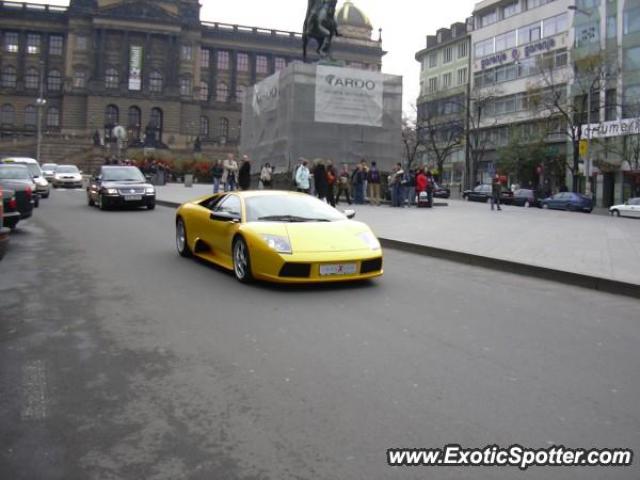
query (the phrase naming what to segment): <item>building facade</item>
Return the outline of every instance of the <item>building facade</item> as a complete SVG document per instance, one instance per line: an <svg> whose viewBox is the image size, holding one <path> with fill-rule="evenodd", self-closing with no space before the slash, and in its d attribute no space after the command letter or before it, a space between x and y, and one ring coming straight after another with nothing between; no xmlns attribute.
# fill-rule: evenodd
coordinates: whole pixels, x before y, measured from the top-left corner
<svg viewBox="0 0 640 480"><path fill-rule="evenodd" d="M415 59L421 64L420 85L420 95L417 102L417 127L420 140L422 145L418 161L432 170L442 182L454 186L463 183L465 159L464 142L466 99L468 95L470 76L470 37L466 22L458 22L447 28L439 29L436 34L427 36L426 48L416 53Z"/></svg>
<svg viewBox="0 0 640 480"><path fill-rule="evenodd" d="M20 146L33 147L36 129L40 116L44 135L43 143L74 139L73 144L85 148L93 143L110 144L114 125L123 125L127 131L129 145L188 151L197 143L212 153L235 149L239 140L241 110L240 101L247 87L301 58L301 33L201 21L198 0L123 1L119 0L71 0L69 8L0 1L0 144L7 152ZM336 14L343 35L335 41L334 57L355 68L381 70L383 52L380 38L373 39L371 22L348 0Z"/></svg>
<svg viewBox="0 0 640 480"><path fill-rule="evenodd" d="M530 187L559 188L565 181L567 154L566 122L554 115L549 116L549 109L543 105L545 99L556 93L566 99L571 76L570 56L572 37L570 30L572 13L568 8L571 2L567 0L486 0L477 4L473 12L471 101L472 156L474 178L486 184L499 170L508 170L516 180Z"/></svg>

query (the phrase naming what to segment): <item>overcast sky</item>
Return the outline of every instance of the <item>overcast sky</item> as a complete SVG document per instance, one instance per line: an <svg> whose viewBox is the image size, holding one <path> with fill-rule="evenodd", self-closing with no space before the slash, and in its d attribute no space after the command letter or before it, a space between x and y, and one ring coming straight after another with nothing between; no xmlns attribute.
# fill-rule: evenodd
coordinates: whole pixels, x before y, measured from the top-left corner
<svg viewBox="0 0 640 480"><path fill-rule="evenodd" d="M458 21L464 21L472 12L476 0L353 0L355 5L360 8L368 15L374 26L374 38L378 38L377 28L383 28L383 48L389 52L383 59L383 72L404 76L404 98L405 112L411 110L410 105L415 104L419 88L419 66L414 57L416 52L425 47L427 34L434 34L437 29ZM214 21L285 30L300 31L303 23L307 4L307 0L274 0L270 2L255 0L201 0L202 7L201 20ZM45 3L63 5L68 5L68 0L53 0ZM343 0L339 0L340 6Z"/></svg>

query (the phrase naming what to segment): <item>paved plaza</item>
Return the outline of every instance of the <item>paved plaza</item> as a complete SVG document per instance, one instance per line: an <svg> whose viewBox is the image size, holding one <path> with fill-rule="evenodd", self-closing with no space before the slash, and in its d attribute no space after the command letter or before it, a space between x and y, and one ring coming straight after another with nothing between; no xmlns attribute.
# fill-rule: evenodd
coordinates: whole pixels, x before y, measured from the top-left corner
<svg viewBox="0 0 640 480"><path fill-rule="evenodd" d="M352 206L357 212L356 219L366 222L379 237L394 240L440 248L619 281L640 284L640 220L569 212L505 206L501 212L492 212L487 204L449 200L447 205L430 209ZM211 186L202 184L187 189L179 183L158 187L158 199L165 202L181 203L212 192ZM348 208L343 202L339 208Z"/></svg>

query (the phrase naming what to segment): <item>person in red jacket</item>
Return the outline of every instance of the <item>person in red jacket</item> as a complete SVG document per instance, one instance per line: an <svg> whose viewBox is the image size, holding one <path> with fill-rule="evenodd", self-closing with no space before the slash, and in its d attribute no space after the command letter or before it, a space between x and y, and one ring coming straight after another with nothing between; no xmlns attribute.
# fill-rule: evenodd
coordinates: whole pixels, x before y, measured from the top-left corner
<svg viewBox="0 0 640 480"><path fill-rule="evenodd" d="M418 200L417 204L420 205L420 196L421 192L427 192L428 180L424 170L420 169L416 177L416 193Z"/></svg>

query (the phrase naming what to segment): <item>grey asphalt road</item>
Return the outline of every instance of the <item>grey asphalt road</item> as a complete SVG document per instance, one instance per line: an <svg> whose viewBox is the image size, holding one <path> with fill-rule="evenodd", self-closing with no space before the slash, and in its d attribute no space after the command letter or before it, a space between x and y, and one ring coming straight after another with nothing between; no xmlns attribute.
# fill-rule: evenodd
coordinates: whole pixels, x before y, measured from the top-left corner
<svg viewBox="0 0 640 480"><path fill-rule="evenodd" d="M386 450L393 447L435 448L456 442L466 447L518 444L540 448L558 444L573 448L640 447L640 303L636 300L395 252L386 252L384 278L367 284L313 288L285 288L262 285L243 286L219 268L177 257L173 237L173 211L162 207L154 211L101 212L86 206L83 192L56 192L13 237L10 251L0 267L0 479L227 479L231 480L422 479L640 479L638 460L630 468L536 467L524 472L513 468L387 467Z"/></svg>

